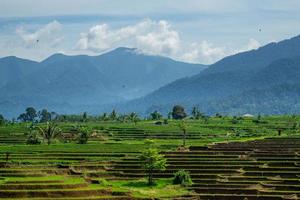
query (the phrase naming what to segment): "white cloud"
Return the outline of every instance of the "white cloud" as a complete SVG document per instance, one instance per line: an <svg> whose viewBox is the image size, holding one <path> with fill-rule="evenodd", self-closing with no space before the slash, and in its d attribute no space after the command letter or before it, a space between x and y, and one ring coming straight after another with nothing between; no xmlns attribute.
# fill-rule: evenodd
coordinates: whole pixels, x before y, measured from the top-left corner
<svg viewBox="0 0 300 200"><path fill-rule="evenodd" d="M65 43L62 24L56 21L50 23L43 26L32 26L28 25L24 27L17 27L15 35L16 39L12 40L8 43L6 42L4 46L9 46L9 48L3 48L1 55L15 55L36 60L40 60L44 59L53 53L62 52L66 54L76 55L80 54L97 55L111 50L118 47L122 47L137 48L139 53L154 55L160 55L187 62L209 64L216 62L226 56L240 52L258 48L262 45L256 40L252 38L243 46L234 48L230 45L217 45L205 39L194 42L189 42L182 40L179 32L168 22L163 20L157 21L146 19L138 23L117 28L111 28L109 24L100 24L92 27L86 32L80 34L79 39L75 40L75 49L74 42Z"/></svg>
<svg viewBox="0 0 300 200"><path fill-rule="evenodd" d="M247 51L251 50L258 49L261 45L258 41L252 38L250 38L246 46L239 51Z"/></svg>
<svg viewBox="0 0 300 200"><path fill-rule="evenodd" d="M54 47L58 45L61 42L62 38L61 32L62 28L62 26L59 22L55 21L52 22L40 28L34 32L30 32L26 31L24 27L18 27L16 31L17 35L22 39L23 43L26 48L34 48L41 45L49 47Z"/></svg>
<svg viewBox="0 0 300 200"><path fill-rule="evenodd" d="M185 61L194 63L198 62L205 63L212 63L226 56L226 51L225 47L217 47L205 40L200 43L197 43L191 44L186 53L185 52L181 58L181 59Z"/></svg>
<svg viewBox="0 0 300 200"><path fill-rule="evenodd" d="M80 50L86 50L98 53L103 51L121 46L135 47L145 53L153 54L168 55L168 56L173 55L178 51L180 45L180 41L178 33L174 30L168 22L164 21L159 21L157 22L148 19L134 25L128 26L113 30L106 24L97 25L89 29L88 33L81 33L80 39L76 46Z"/></svg>
<svg viewBox="0 0 300 200"><path fill-rule="evenodd" d="M93 54L98 54L121 46L134 48L138 48L139 52L150 54L167 56L179 60L195 63L211 64L224 57L231 54L258 48L260 44L258 41L252 38L249 40L247 45L237 50L222 46L217 46L207 40L203 40L199 42L191 43L185 42L181 40L180 35L168 22L163 20L159 21L155 21L147 19L136 24L115 29L110 28L108 24L102 24L92 27L85 33L80 33L80 38L76 46L77 51Z"/></svg>

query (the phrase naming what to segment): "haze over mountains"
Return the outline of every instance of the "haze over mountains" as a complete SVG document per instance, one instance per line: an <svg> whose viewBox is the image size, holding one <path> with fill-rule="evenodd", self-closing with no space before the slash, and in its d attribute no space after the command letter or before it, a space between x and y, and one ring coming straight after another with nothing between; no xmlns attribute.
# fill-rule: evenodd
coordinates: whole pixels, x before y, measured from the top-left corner
<svg viewBox="0 0 300 200"><path fill-rule="evenodd" d="M56 54L39 63L14 57L8 57L0 59L0 74L1 78L0 85L0 112L11 117L16 116L28 106L33 106L40 109L45 108L61 113L77 113L85 111L94 112L101 111L103 105L107 104L118 103L143 96L168 83L180 78L197 74L207 66L196 64L191 64L175 61L165 57L145 55L140 53L135 49L123 48L119 48L110 52L97 56L68 56L61 54Z"/></svg>
<svg viewBox="0 0 300 200"><path fill-rule="evenodd" d="M144 114L157 110L165 114L169 111L174 104L181 104L190 109L195 106L205 113L212 114L217 112L227 114L259 113L268 114L300 113L300 35L293 38L276 43L271 43L258 49L229 56L208 67L200 64L191 64L175 61L165 57L145 55L140 53L135 49L119 48L99 56L68 56L61 54L55 54L40 63L14 57L8 57L0 59L0 112L10 117L15 116L24 110L28 106L34 106L38 108L46 108L62 113L78 113L86 111L93 113L108 111L114 108L122 112L134 111Z"/></svg>

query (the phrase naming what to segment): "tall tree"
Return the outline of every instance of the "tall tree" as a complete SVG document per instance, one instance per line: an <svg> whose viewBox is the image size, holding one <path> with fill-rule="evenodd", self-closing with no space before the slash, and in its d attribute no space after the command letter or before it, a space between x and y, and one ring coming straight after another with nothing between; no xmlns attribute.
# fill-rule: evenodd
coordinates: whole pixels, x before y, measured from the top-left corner
<svg viewBox="0 0 300 200"><path fill-rule="evenodd" d="M187 115L185 112L184 107L179 105L175 105L172 110L172 115L173 119L182 119L186 117Z"/></svg>
<svg viewBox="0 0 300 200"><path fill-rule="evenodd" d="M154 148L149 148L144 151L143 150L141 157L140 155L140 159L142 163L143 168L146 170L146 173L148 177L148 185L153 185L154 182L153 177L154 170L164 171L166 168L166 163L167 161L162 154L160 154L158 150Z"/></svg>
<svg viewBox="0 0 300 200"><path fill-rule="evenodd" d="M19 115L17 119L18 120L22 122L24 122L28 121L27 118L27 117L26 113L23 113Z"/></svg>
<svg viewBox="0 0 300 200"><path fill-rule="evenodd" d="M26 110L27 120L33 122L36 117L37 117L37 113L35 109L36 108L30 107L26 108Z"/></svg>
<svg viewBox="0 0 300 200"><path fill-rule="evenodd" d="M39 110L38 115L40 119L40 122L44 123L43 122L51 121L51 113L46 110L48 109L44 109L40 111Z"/></svg>

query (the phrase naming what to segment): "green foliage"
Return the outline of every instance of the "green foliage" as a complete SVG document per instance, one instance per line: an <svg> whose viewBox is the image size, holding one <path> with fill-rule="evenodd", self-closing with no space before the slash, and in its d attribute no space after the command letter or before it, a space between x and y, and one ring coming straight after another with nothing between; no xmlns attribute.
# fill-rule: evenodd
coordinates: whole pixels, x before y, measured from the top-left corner
<svg viewBox="0 0 300 200"><path fill-rule="evenodd" d="M162 119L162 115L156 110L150 114L151 121L152 120L158 120Z"/></svg>
<svg viewBox="0 0 300 200"><path fill-rule="evenodd" d="M172 110L172 115L173 119L182 119L186 117L187 115L185 112L184 107L179 105L175 105Z"/></svg>
<svg viewBox="0 0 300 200"><path fill-rule="evenodd" d="M136 125L137 123L137 122L141 121L140 120L137 114L138 113L132 112L131 112L128 117L130 121L135 123Z"/></svg>
<svg viewBox="0 0 300 200"><path fill-rule="evenodd" d="M185 186L193 185L192 184L192 180L188 171L182 170L177 171L174 175L173 182L173 184L179 184Z"/></svg>
<svg viewBox="0 0 300 200"><path fill-rule="evenodd" d="M182 132L183 134L182 133L183 141L183 147L187 146L186 145L186 140L187 126L186 122L183 120L181 120L178 125L178 126Z"/></svg>
<svg viewBox="0 0 300 200"><path fill-rule="evenodd" d="M89 132L91 132L87 129L89 128L84 127L80 127L79 131L78 144L85 144L88 142L89 136Z"/></svg>
<svg viewBox="0 0 300 200"><path fill-rule="evenodd" d="M47 122L52 120L52 118L51 113L46 110L48 109L44 109L40 111L39 110L38 115L40 119L39 121L42 123Z"/></svg>
<svg viewBox="0 0 300 200"><path fill-rule="evenodd" d="M202 114L197 107L193 107L192 111L191 115L192 113L192 118L195 119L200 119L203 115Z"/></svg>
<svg viewBox="0 0 300 200"><path fill-rule="evenodd" d="M41 144L41 142L40 138L39 138L37 133L35 132L37 131L33 131L29 133L26 141L26 144L30 145L34 145Z"/></svg>
<svg viewBox="0 0 300 200"><path fill-rule="evenodd" d="M48 145L50 145L52 141L52 139L54 139L58 137L61 133L61 131L58 127L58 125L52 122L47 122L46 126L44 127L38 127L41 135L47 142Z"/></svg>
<svg viewBox="0 0 300 200"><path fill-rule="evenodd" d="M149 148L142 152L140 159L142 163L143 168L145 169L148 177L148 185L153 185L154 181L153 180L153 176L154 170L164 171L166 168L166 163L167 161L162 154L160 154L158 150L154 148Z"/></svg>
<svg viewBox="0 0 300 200"><path fill-rule="evenodd" d="M231 121L232 124L238 124L239 122L238 118L237 118L235 115Z"/></svg>
<svg viewBox="0 0 300 200"><path fill-rule="evenodd" d="M109 118L114 121L115 120L118 118L118 115L116 111L114 110L113 110L110 115Z"/></svg>
<svg viewBox="0 0 300 200"><path fill-rule="evenodd" d="M0 126L4 125L6 120L5 120L4 116L0 114Z"/></svg>
<svg viewBox="0 0 300 200"><path fill-rule="evenodd" d="M82 121L85 122L87 121L88 117L88 116L87 112L84 112L82 117Z"/></svg>
<svg viewBox="0 0 300 200"><path fill-rule="evenodd" d="M26 107L26 112L19 115L18 120L25 122L33 122L37 116L37 114L36 110L32 107L28 107L27 109Z"/></svg>
<svg viewBox="0 0 300 200"><path fill-rule="evenodd" d="M152 139L145 139L144 143L147 148L153 148L155 145L155 141Z"/></svg>

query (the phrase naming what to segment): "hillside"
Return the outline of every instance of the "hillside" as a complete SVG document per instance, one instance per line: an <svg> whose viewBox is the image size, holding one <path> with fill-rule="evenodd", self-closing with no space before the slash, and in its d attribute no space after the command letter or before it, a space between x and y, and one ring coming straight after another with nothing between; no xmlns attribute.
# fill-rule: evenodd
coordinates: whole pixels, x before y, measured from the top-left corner
<svg viewBox="0 0 300 200"><path fill-rule="evenodd" d="M0 100L0 112L7 115L14 116L24 110L26 106L34 106L38 108L46 107L59 112L73 113L74 112L82 112L86 109L93 110L100 107L104 104L117 103L140 97L156 89L177 79L199 73L206 66L195 64L189 64L175 61L171 59L163 57L146 55L138 53L136 49L122 48L118 48L113 51L97 56L68 56L61 54L56 54L39 63L24 60L13 57L9 58L11 61L7 63L8 58L3 58L0 61L0 70L7 70L6 74L11 74L10 78L2 79L1 95ZM33 68L25 72L25 68Z"/></svg>
<svg viewBox="0 0 300 200"><path fill-rule="evenodd" d="M262 112L274 114L283 113L283 109L278 112L277 105L288 107L293 100L299 96L298 90L296 85L300 84L300 67L299 63L300 49L300 35L293 38L276 43L269 44L256 50L241 53L227 57L212 65L201 73L191 77L181 79L173 82L140 99L133 101L128 104L131 108L145 112L149 112L154 108L160 108L162 112L166 113L174 104L183 104L190 108L195 105L199 106L205 112L212 114L218 110L227 114L237 114L245 112L251 112L255 113ZM280 95L284 91L282 88L286 88L290 91L289 95L284 97ZM289 108L289 112L300 113L299 107ZM269 101L272 96L276 96L276 103ZM248 99L252 99L250 108L246 106ZM240 103L233 103L236 98ZM257 103L266 100L263 104Z"/></svg>

